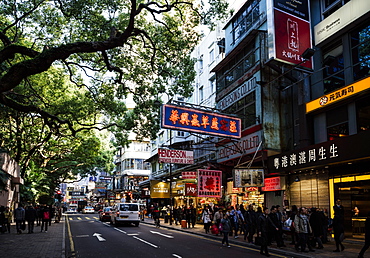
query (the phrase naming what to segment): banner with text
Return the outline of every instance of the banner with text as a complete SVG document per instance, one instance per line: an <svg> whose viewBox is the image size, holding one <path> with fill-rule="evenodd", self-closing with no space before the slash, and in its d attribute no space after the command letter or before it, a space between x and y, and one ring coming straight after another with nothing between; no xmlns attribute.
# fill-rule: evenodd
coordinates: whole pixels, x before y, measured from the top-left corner
<svg viewBox="0 0 370 258"><path fill-rule="evenodd" d="M198 169L198 196L201 197L221 197L221 189L222 171L212 170Z"/></svg>
<svg viewBox="0 0 370 258"><path fill-rule="evenodd" d="M245 187L261 187L263 186L264 178L264 170L262 169L246 169L240 168L242 169L234 169L233 171L234 183L234 187L238 188Z"/></svg>
<svg viewBox="0 0 370 258"><path fill-rule="evenodd" d="M193 151L177 150L172 150L168 149L158 148L159 163L164 163L183 164L194 164Z"/></svg>

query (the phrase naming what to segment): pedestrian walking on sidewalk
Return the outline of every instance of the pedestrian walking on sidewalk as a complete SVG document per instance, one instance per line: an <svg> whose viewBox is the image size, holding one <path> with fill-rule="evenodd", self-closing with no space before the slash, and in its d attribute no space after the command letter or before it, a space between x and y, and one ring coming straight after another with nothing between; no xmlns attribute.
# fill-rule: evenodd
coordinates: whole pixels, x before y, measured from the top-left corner
<svg viewBox="0 0 370 258"><path fill-rule="evenodd" d="M47 233L49 223L50 219L50 211L48 207L46 206L45 205L42 211L42 214L43 218L42 216L41 232L44 230L44 226L45 228L45 233Z"/></svg>
<svg viewBox="0 0 370 258"><path fill-rule="evenodd" d="M5 216L5 225L7 228L8 233L10 233L10 224L12 223L13 215L13 214L9 207L6 207L5 210L4 214Z"/></svg>
<svg viewBox="0 0 370 258"><path fill-rule="evenodd" d="M32 205L28 207L25 212L25 218L28 224L28 234L35 233L33 232L34 228L34 224L37 214L36 216L36 211L33 207Z"/></svg>
<svg viewBox="0 0 370 258"><path fill-rule="evenodd" d="M267 207L265 207L263 213L258 217L257 226L258 231L258 236L262 238L261 241L261 246L260 253L261 255L270 256L268 249L268 235L271 234L271 228L275 228L276 231L276 227L272 221L269 215L270 211Z"/></svg>
<svg viewBox="0 0 370 258"><path fill-rule="evenodd" d="M303 252L309 252L305 250L307 245L309 250L310 251L314 251L309 243L308 239L310 234L312 233L312 229L307 215L307 210L304 206L299 209L299 213L300 214L296 215L294 223L296 232L299 236L299 245L296 245L296 250L299 250L298 247L300 246L300 251Z"/></svg>
<svg viewBox="0 0 370 258"><path fill-rule="evenodd" d="M370 212L369 210L367 218L365 222L365 243L358 256L358 258L364 258L364 254L366 251L370 246Z"/></svg>
<svg viewBox="0 0 370 258"><path fill-rule="evenodd" d="M2 206L0 208L0 233L2 234L6 231L5 218L5 208L6 207Z"/></svg>
<svg viewBox="0 0 370 258"><path fill-rule="evenodd" d="M202 215L202 219L204 224L205 233L208 234L209 232L212 221L212 212L211 212L209 207L207 206L206 206L203 211Z"/></svg>
<svg viewBox="0 0 370 258"><path fill-rule="evenodd" d="M318 249L322 249L323 248L323 244L322 243L321 238L323 235L323 223L325 219L323 213L319 213L315 207L314 206L311 210L312 212L309 220L311 227L313 231L314 243L313 245L316 245L316 241L318 245Z"/></svg>
<svg viewBox="0 0 370 258"><path fill-rule="evenodd" d="M230 247L228 238L229 234L230 233L232 229L230 220L229 219L228 212L226 212L223 216L220 223L221 227L221 231L223 235L222 244L224 246Z"/></svg>
<svg viewBox="0 0 370 258"><path fill-rule="evenodd" d="M344 208L341 204L341 200L337 198L336 205L335 204L333 208L334 208L333 228L334 232L334 237L336 245L336 249L332 252L337 252L344 251L345 247L342 243L342 241L344 237ZM340 245L341 249L338 249Z"/></svg>
<svg viewBox="0 0 370 258"><path fill-rule="evenodd" d="M22 232L21 228L25 221L25 211L21 204L19 205L17 209L15 209L14 213L14 217L16 224L16 230L18 234L21 234Z"/></svg>

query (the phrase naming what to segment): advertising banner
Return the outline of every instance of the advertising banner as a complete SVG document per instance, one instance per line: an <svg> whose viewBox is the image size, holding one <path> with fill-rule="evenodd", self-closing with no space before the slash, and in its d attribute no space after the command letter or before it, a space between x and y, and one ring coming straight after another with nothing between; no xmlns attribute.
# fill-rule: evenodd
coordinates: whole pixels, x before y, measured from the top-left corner
<svg viewBox="0 0 370 258"><path fill-rule="evenodd" d="M197 179L197 172L193 171L188 172L188 171L186 172L182 172L182 178L183 180L188 179Z"/></svg>
<svg viewBox="0 0 370 258"><path fill-rule="evenodd" d="M222 171L212 170L198 169L198 196L201 197L221 197L221 189Z"/></svg>
<svg viewBox="0 0 370 258"><path fill-rule="evenodd" d="M178 106L166 104L162 105L161 122L161 127L169 129L180 130L194 132L204 134L216 135L221 137L240 138L241 136L241 119L235 117L223 115L216 113L194 109Z"/></svg>
<svg viewBox="0 0 370 258"><path fill-rule="evenodd" d="M193 151L177 150L172 150L168 149L158 148L159 163L164 163L183 164L194 164Z"/></svg>
<svg viewBox="0 0 370 258"><path fill-rule="evenodd" d="M281 190L280 177L274 177L270 178L266 178L264 181L265 186L263 188L262 186L262 191L274 191Z"/></svg>
<svg viewBox="0 0 370 258"><path fill-rule="evenodd" d="M156 180L151 180L150 183L150 190L151 198L170 198L169 183Z"/></svg>
<svg viewBox="0 0 370 258"><path fill-rule="evenodd" d="M264 178L264 170L262 169L234 169L233 171L234 183L234 187L240 188L243 187L261 187L263 186Z"/></svg>
<svg viewBox="0 0 370 258"><path fill-rule="evenodd" d="M197 184L191 183L186 183L185 186L185 196L196 197L197 197Z"/></svg>

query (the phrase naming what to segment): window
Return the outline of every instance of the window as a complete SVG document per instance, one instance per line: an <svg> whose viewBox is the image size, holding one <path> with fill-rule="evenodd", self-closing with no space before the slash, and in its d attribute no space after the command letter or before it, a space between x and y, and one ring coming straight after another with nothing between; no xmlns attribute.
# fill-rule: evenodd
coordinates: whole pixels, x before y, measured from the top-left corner
<svg viewBox="0 0 370 258"><path fill-rule="evenodd" d="M242 121L241 120L242 129L244 129L253 125L256 124L256 117L255 96L255 92L252 92L245 97L239 100L230 107L225 110L226 113L231 114L236 114Z"/></svg>
<svg viewBox="0 0 370 258"><path fill-rule="evenodd" d="M351 40L352 56L353 72L354 80L358 80L362 78L366 77L370 75L370 24L366 24L368 25L362 27L351 33Z"/></svg>
<svg viewBox="0 0 370 258"><path fill-rule="evenodd" d="M214 49L212 49L209 53L210 64L211 63L214 61L215 58L214 55Z"/></svg>
<svg viewBox="0 0 370 258"><path fill-rule="evenodd" d="M185 132L183 131L177 131L176 133L178 137L185 137Z"/></svg>
<svg viewBox="0 0 370 258"><path fill-rule="evenodd" d="M348 116L348 111L347 106L343 106L333 110L329 111L326 113L327 133L328 140L332 140L336 138L344 137L349 135Z"/></svg>
<svg viewBox="0 0 370 258"><path fill-rule="evenodd" d="M203 56L202 54L198 60L199 70L200 73L203 72Z"/></svg>
<svg viewBox="0 0 370 258"><path fill-rule="evenodd" d="M322 8L323 12L322 13L324 19L336 11L344 5L350 1L351 0L322 0Z"/></svg>
<svg viewBox="0 0 370 258"><path fill-rule="evenodd" d="M370 97L368 97L366 98L361 100L356 103L357 109L357 118L358 132L370 130Z"/></svg>
<svg viewBox="0 0 370 258"><path fill-rule="evenodd" d="M199 100L200 102L203 101L204 97L204 88L202 85L199 89Z"/></svg>
<svg viewBox="0 0 370 258"><path fill-rule="evenodd" d="M213 79L214 80L209 80L209 84L211 93L214 93L215 87L215 80Z"/></svg>
<svg viewBox="0 0 370 258"><path fill-rule="evenodd" d="M326 94L335 90L345 85L344 76L344 65L343 50L343 46L341 42L338 42L334 44L328 49L323 51L324 54L323 59L328 58L326 57L330 56L334 57L334 61L329 64L325 69L323 73L324 81L324 93Z"/></svg>

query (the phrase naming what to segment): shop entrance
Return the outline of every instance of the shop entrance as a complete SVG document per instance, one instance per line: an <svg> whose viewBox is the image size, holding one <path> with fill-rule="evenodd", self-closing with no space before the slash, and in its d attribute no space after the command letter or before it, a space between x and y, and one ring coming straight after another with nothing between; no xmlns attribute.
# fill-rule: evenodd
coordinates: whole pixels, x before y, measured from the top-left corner
<svg viewBox="0 0 370 258"><path fill-rule="evenodd" d="M367 215L370 210L370 180L352 181L348 182L344 182L342 177L342 182L334 183L335 198L340 198L344 207L345 211L345 227L346 235L358 238L364 238L365 228L365 222Z"/></svg>

